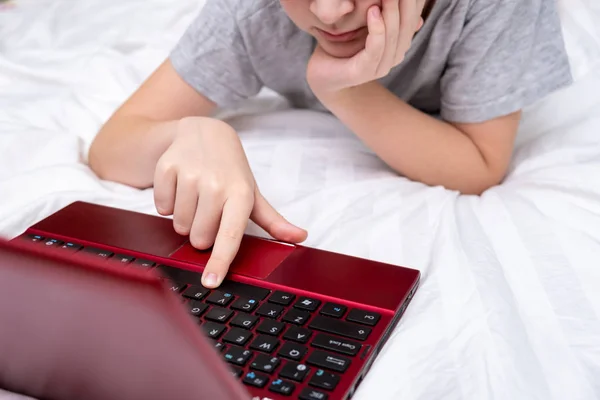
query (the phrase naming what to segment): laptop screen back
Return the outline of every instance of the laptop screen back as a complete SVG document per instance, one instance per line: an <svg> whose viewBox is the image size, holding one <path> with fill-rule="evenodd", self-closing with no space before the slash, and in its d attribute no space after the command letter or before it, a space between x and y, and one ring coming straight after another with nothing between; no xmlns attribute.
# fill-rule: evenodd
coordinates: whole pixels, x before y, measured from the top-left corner
<svg viewBox="0 0 600 400"><path fill-rule="evenodd" d="M44 257L0 243L0 388L40 399L68 400L73 399L146 399L215 399L234 400L250 398L241 385L235 380L212 346L200 333L200 327L188 316L176 297L165 290L157 279L134 270L110 271L101 267Z"/></svg>

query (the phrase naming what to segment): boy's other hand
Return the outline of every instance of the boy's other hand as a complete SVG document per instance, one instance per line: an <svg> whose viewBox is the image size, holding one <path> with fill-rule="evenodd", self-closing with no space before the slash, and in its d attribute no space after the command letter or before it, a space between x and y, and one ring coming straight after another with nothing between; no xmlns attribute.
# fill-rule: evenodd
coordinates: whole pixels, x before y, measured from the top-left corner
<svg viewBox="0 0 600 400"><path fill-rule="evenodd" d="M336 58L327 54L318 44L308 64L307 71L307 80L313 91L317 95L335 92L351 87L358 86L387 76L391 70L402 62L411 45L414 34L424 25L420 14L423 0L383 0L382 11L379 6L373 6L368 9L367 23L369 32L364 49L351 58Z"/></svg>
<svg viewBox="0 0 600 400"><path fill-rule="evenodd" d="M202 284L209 288L215 288L222 282L238 250L249 219L251 219L277 240L298 243L306 239L307 233L284 219L267 201L261 194L256 184L240 141L234 129L224 122L209 118L184 118L179 122L173 143L158 161L154 178L154 198L157 211L162 215L173 215L174 228L180 235L189 235L191 244L202 251L212 247L212 253L203 273Z"/></svg>

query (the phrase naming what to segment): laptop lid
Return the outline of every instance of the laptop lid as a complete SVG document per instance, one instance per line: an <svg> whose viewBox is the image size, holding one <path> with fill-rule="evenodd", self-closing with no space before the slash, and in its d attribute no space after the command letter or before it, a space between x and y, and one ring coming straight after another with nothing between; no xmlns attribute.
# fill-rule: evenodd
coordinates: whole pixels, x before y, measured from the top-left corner
<svg viewBox="0 0 600 400"><path fill-rule="evenodd" d="M180 305L177 297L165 289L157 276L129 269L110 269L91 262L84 264L40 254L25 245L0 241L0 388L40 399L68 400L73 399L146 399L219 399L228 400L251 399L242 385L232 377L229 369Z"/></svg>

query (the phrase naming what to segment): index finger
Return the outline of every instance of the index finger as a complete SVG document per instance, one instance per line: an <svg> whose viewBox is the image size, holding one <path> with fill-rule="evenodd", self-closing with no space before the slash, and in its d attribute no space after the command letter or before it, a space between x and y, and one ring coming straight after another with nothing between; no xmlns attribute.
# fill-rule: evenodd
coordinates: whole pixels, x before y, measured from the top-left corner
<svg viewBox="0 0 600 400"><path fill-rule="evenodd" d="M212 288L219 286L224 278L239 249L240 244L249 220L253 205L246 201L230 198L224 205L219 230L217 234L210 258L203 273L202 282L205 287Z"/></svg>

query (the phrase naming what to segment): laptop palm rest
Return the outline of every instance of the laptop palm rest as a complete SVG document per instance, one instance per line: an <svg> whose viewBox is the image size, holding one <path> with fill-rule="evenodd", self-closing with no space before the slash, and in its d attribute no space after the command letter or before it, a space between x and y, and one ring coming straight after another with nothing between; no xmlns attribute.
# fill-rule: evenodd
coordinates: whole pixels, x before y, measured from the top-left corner
<svg viewBox="0 0 600 400"><path fill-rule="evenodd" d="M265 279L295 250L295 246L277 243L267 240L249 236L245 236L242 241L236 257L230 267L229 273L242 275L253 278L260 279ZM204 267L208 261L210 255L210 251L200 251L196 249L188 242L175 252L169 256L172 259L189 263Z"/></svg>
<svg viewBox="0 0 600 400"><path fill-rule="evenodd" d="M113 248L166 258L193 264L203 268L209 259L210 251L199 251L192 246L187 238L176 233L172 225L172 220L120 209L101 206L84 202L75 202L31 227L41 234L58 235L67 238L73 238L93 244L108 246ZM295 250L294 246L279 243L251 236L244 236L237 255L230 268L229 272L257 279L265 279Z"/></svg>

